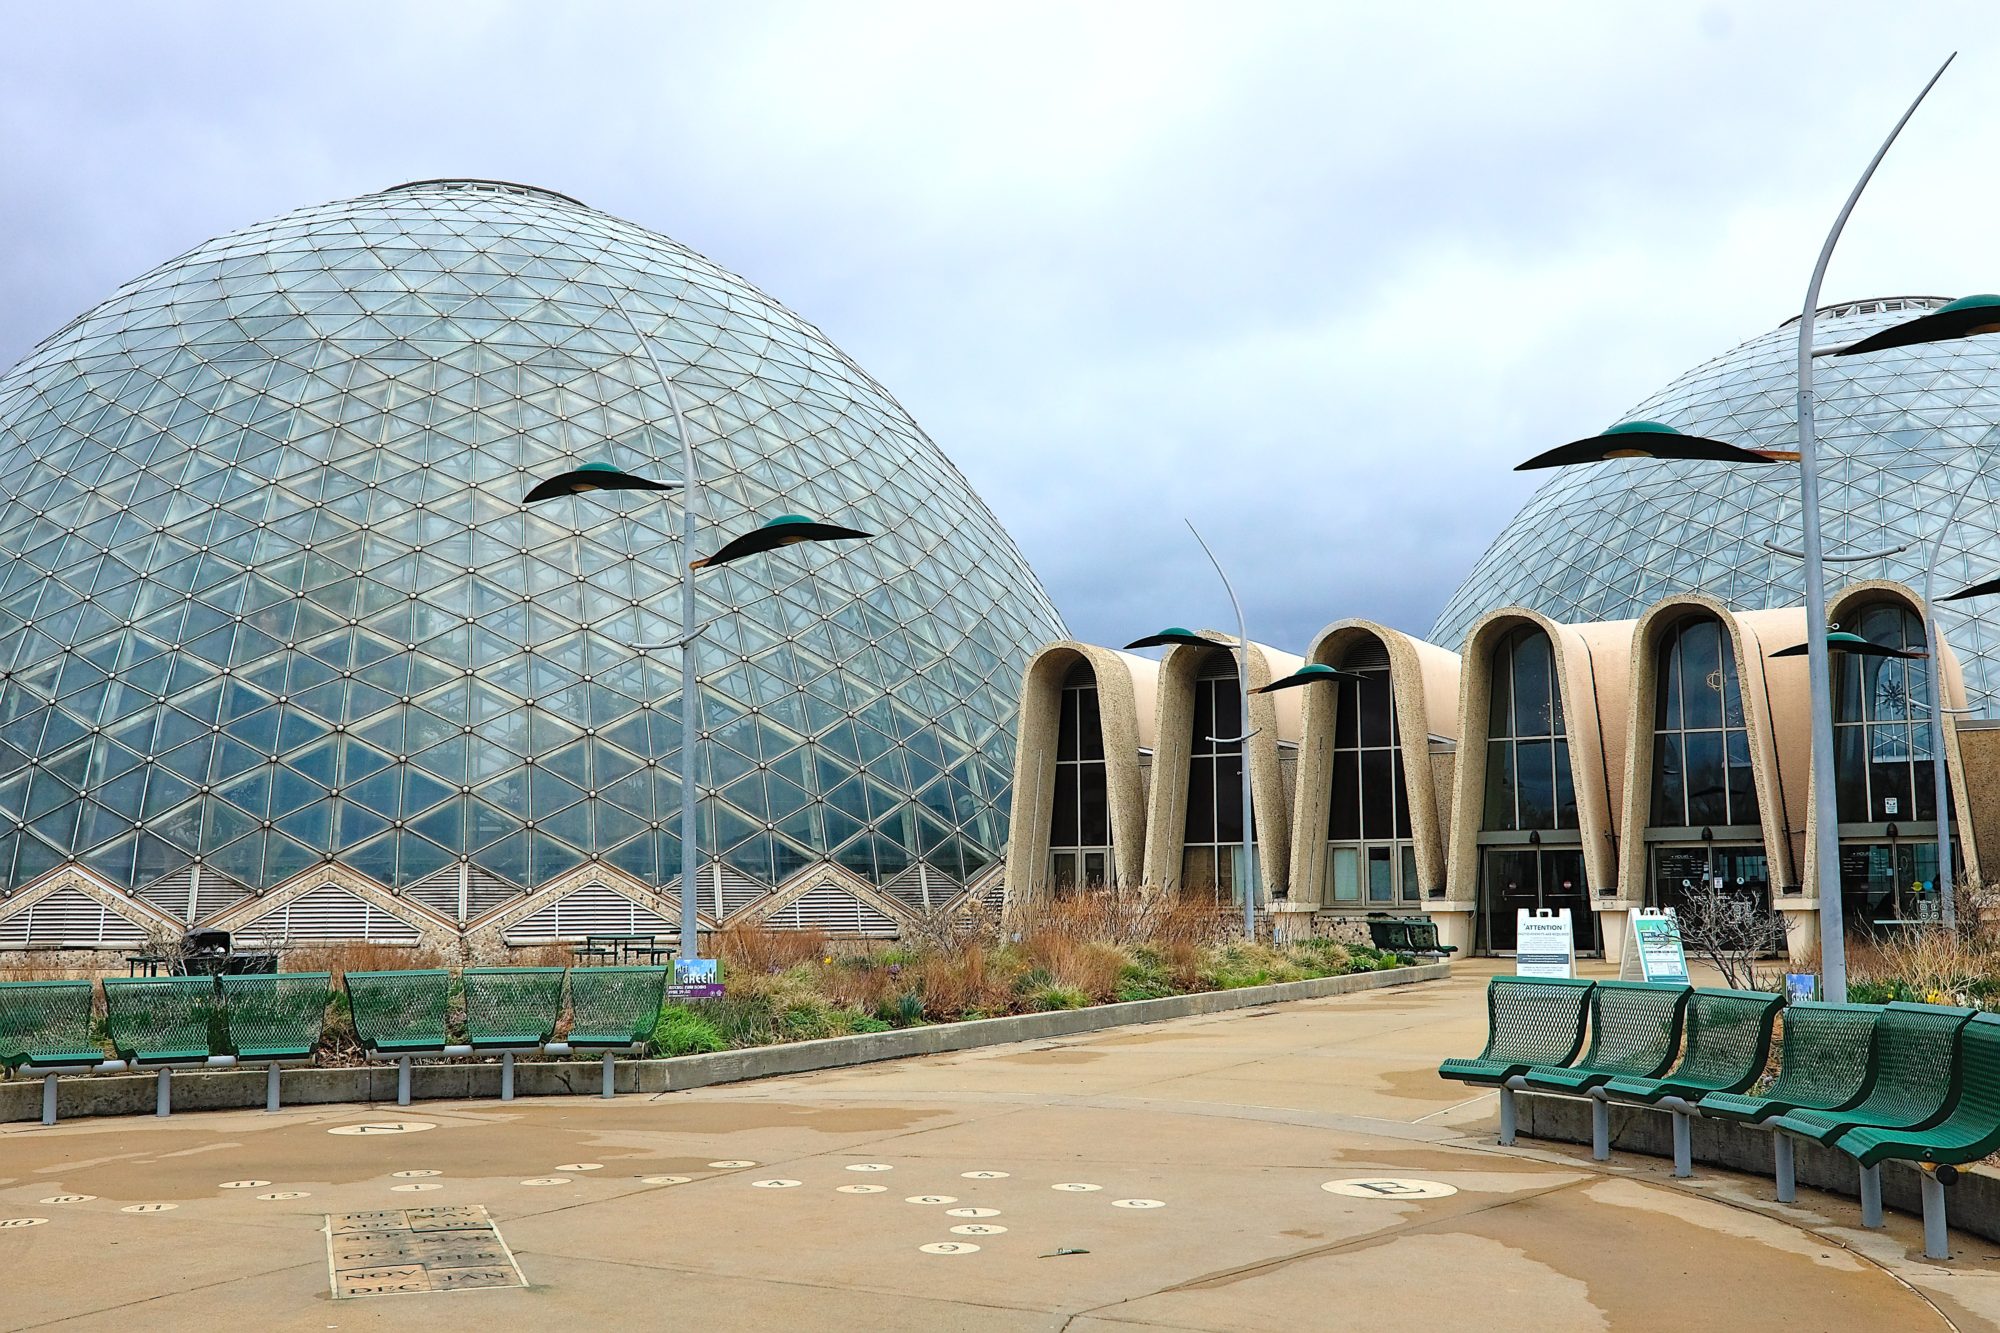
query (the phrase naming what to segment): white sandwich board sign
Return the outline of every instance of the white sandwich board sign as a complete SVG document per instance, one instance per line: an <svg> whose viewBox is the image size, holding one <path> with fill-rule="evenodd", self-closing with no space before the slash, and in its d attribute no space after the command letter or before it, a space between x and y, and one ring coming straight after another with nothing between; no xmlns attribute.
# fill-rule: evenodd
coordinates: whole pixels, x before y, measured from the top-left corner
<svg viewBox="0 0 2000 1333"><path fill-rule="evenodd" d="M1672 907L1663 910L1633 909L1629 912L1625 946L1621 955L1620 979L1690 984L1689 976L1678 919Z"/></svg>
<svg viewBox="0 0 2000 1333"><path fill-rule="evenodd" d="M1516 954L1516 975L1525 977L1572 978L1575 972L1574 934L1570 909L1531 909L1517 909Z"/></svg>

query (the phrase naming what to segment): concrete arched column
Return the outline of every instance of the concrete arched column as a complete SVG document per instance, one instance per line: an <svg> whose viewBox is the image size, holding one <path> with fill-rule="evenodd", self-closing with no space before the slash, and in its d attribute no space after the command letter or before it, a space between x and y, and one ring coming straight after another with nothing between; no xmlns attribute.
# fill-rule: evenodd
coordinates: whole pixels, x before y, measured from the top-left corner
<svg viewBox="0 0 2000 1333"><path fill-rule="evenodd" d="M1151 745L1153 677L1159 665L1148 659L1067 639L1043 646L1029 662L1023 680L1006 870L1010 899L1017 902L1045 887L1050 850L1051 822L1062 686L1073 668L1080 663L1090 669L1097 686L1104 748L1115 882L1120 887L1136 887L1143 881L1146 834L1146 805L1138 752Z"/></svg>
<svg viewBox="0 0 2000 1333"><path fill-rule="evenodd" d="M1168 650L1159 667L1151 793L1146 818L1147 832L1144 879L1149 887L1179 889L1184 843L1195 684L1215 653L1235 664L1232 638L1217 631L1203 629L1200 633L1219 642L1216 648L1177 646ZM1300 733L1300 690L1251 695L1249 725L1256 731L1247 746L1261 881L1271 897L1287 889L1290 851L1290 800L1285 788L1279 752L1279 740L1296 740ZM1254 642L1250 645L1249 680L1253 689L1295 671L1301 659Z"/></svg>
<svg viewBox="0 0 2000 1333"><path fill-rule="evenodd" d="M1381 645L1389 657L1391 688L1397 715L1418 880L1427 890L1442 888L1446 883L1445 820L1447 795L1442 794L1429 740L1432 735L1457 738L1460 664L1457 654L1370 621L1350 618L1323 629L1308 650L1307 661L1337 667L1355 645L1371 641ZM1327 827L1338 692L1325 685L1305 687L1293 809L1290 884L1293 904L1327 906L1321 899L1327 853Z"/></svg>
<svg viewBox="0 0 2000 1333"><path fill-rule="evenodd" d="M1630 682L1620 827L1630 832L1621 843L1617 900L1606 905L1622 909L1645 905L1649 850L1643 833L1650 824L1655 742L1654 725L1658 688L1658 649L1669 631L1691 619L1710 619L1719 623L1730 640L1737 670L1763 842L1770 869L1773 903L1781 905L1783 887L1796 883L1766 669L1768 647L1783 647L1790 639L1767 646L1755 624L1747 624L1717 600L1701 595L1678 595L1654 603L1635 624L1630 647Z"/></svg>

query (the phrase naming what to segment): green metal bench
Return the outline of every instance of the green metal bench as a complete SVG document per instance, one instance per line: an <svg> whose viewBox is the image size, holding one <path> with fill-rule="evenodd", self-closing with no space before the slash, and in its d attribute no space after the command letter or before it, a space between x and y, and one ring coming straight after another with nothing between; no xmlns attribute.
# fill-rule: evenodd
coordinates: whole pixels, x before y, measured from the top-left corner
<svg viewBox="0 0 2000 1333"><path fill-rule="evenodd" d="M89 1070L105 1063L105 1049L92 1033L96 990L89 980L39 980L0 983L0 1064L12 1072L25 1069L43 1076L43 1125L56 1123L57 1099L56 1070Z"/></svg>
<svg viewBox="0 0 2000 1333"><path fill-rule="evenodd" d="M494 967L463 970L467 1041L474 1051L498 1051L502 1054L501 1101L514 1099L514 1059L516 1051L540 1049L550 1044L562 1013L565 975L562 967Z"/></svg>
<svg viewBox="0 0 2000 1333"><path fill-rule="evenodd" d="M1691 1117L1702 1097L1714 1093L1737 1093L1752 1086L1766 1068L1775 1018L1784 1001L1778 993L1697 988L1686 1003L1685 1045L1672 1071L1659 1077L1619 1076L1602 1085L1607 1097L1668 1108L1672 1117L1675 1176L1691 1176Z"/></svg>
<svg viewBox="0 0 2000 1333"><path fill-rule="evenodd" d="M164 1117L171 1113L171 1072L174 1065L231 1064L222 997L215 978L210 976L104 978L107 1036L119 1058L136 1068L157 1068L156 1115Z"/></svg>
<svg viewBox="0 0 2000 1333"><path fill-rule="evenodd" d="M1376 913L1365 918L1373 947L1383 951L1413 958L1423 956L1444 957L1456 952L1458 947L1441 945L1437 924L1427 917L1402 918Z"/></svg>
<svg viewBox="0 0 2000 1333"><path fill-rule="evenodd" d="M1533 1068L1563 1066L1574 1060L1583 1045L1594 982L1576 979L1494 976L1487 987L1489 1030L1486 1046L1477 1057L1448 1059L1439 1068L1440 1077L1473 1085L1499 1088L1501 1145L1515 1142L1515 1104L1510 1082Z"/></svg>
<svg viewBox="0 0 2000 1333"><path fill-rule="evenodd" d="M571 1051L596 1050L603 1052L603 1095L610 1098L615 1092L614 1053L642 1049L652 1034L664 1002L668 971L666 967L638 966L603 966L572 969L569 975L571 1026L566 1042Z"/></svg>
<svg viewBox="0 0 2000 1333"><path fill-rule="evenodd" d="M1690 987L1669 983L1608 981L1598 982L1590 997L1591 1045L1583 1057L1567 1067L1535 1067L1519 1076L1518 1085L1537 1091L1591 1097L1594 1160L1608 1160L1610 1154L1608 1101L1599 1091L1610 1080L1623 1076L1650 1079L1659 1078L1673 1063L1680 1044Z"/></svg>
<svg viewBox="0 0 2000 1333"><path fill-rule="evenodd" d="M417 1055L444 1055L452 1052L447 1029L451 997L451 975L444 968L400 971L350 972L343 976L356 1035L369 1058L396 1059L398 1066L398 1106L409 1105L411 1058Z"/></svg>
<svg viewBox="0 0 2000 1333"><path fill-rule="evenodd" d="M1960 1029L1957 1046L1957 1087L1946 1118L1926 1129L1856 1128L1845 1133L1832 1145L1856 1158L1862 1169L1878 1167L1883 1160L1897 1159L1919 1163L1926 1257L1939 1260L1949 1258L1944 1187L1956 1179L1956 1166L1981 1159L2000 1149L2000 1014L1977 1013Z"/></svg>
<svg viewBox="0 0 2000 1333"><path fill-rule="evenodd" d="M225 975L218 978L225 1007L230 1051L241 1064L266 1063L266 1111L280 1110L280 1064L309 1061L322 1036L327 1008L334 995L328 972L300 973Z"/></svg>
<svg viewBox="0 0 2000 1333"><path fill-rule="evenodd" d="M1974 1015L1972 1009L1899 1003L1886 1004L1875 1030L1868 1059L1875 1068L1873 1087L1867 1097L1851 1107L1838 1110L1797 1109L1774 1117L1765 1122L1780 1135L1791 1134L1830 1144L1851 1130L1865 1127L1907 1131L1929 1129L1946 1118L1959 1090L1960 1068L1956 1058L1960 1032ZM1864 1226L1881 1226L1879 1165L1860 1166L1860 1191Z"/></svg>

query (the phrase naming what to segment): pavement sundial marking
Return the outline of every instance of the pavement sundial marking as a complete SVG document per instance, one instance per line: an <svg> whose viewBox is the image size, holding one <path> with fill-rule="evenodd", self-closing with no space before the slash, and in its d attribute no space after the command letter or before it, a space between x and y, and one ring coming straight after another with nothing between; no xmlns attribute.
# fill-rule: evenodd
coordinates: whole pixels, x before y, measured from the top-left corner
<svg viewBox="0 0 2000 1333"><path fill-rule="evenodd" d="M273 1182L269 1180L252 1179L223 1182L217 1188L231 1190L262 1188L270 1186Z"/></svg>
<svg viewBox="0 0 2000 1333"><path fill-rule="evenodd" d="M1154 1199L1135 1198L1114 1200L1112 1206L1120 1208L1141 1210L1161 1208L1165 1206L1165 1202Z"/></svg>
<svg viewBox="0 0 2000 1333"><path fill-rule="evenodd" d="M527 1285L512 1254L483 1205L432 1207L327 1215L325 1228L332 1293L336 1299L376 1295L419 1293Z"/></svg>
<svg viewBox="0 0 2000 1333"><path fill-rule="evenodd" d="M936 1195L907 1196L904 1202L921 1205L938 1205L956 1203L956 1196Z"/></svg>
<svg viewBox="0 0 2000 1333"><path fill-rule="evenodd" d="M1006 1233L1008 1229L1005 1225L969 1223L951 1227L950 1231L954 1234L972 1236L978 1236L1002 1234Z"/></svg>
<svg viewBox="0 0 2000 1333"><path fill-rule="evenodd" d="M851 1194L873 1194L887 1192L887 1187L876 1185L845 1185L836 1188L836 1192Z"/></svg>
<svg viewBox="0 0 2000 1333"><path fill-rule="evenodd" d="M1091 1183L1073 1182L1056 1183L1049 1188L1053 1190L1063 1192L1094 1192L1103 1190L1103 1186Z"/></svg>
<svg viewBox="0 0 2000 1333"><path fill-rule="evenodd" d="M81 1194L60 1194L38 1200L45 1205L54 1205L71 1204L91 1201L95 1200L97 1196Z"/></svg>
<svg viewBox="0 0 2000 1333"><path fill-rule="evenodd" d="M876 1172L889 1171L894 1169L893 1165L878 1163L858 1163L847 1165L844 1169L851 1172Z"/></svg>
<svg viewBox="0 0 2000 1333"><path fill-rule="evenodd" d="M390 1187L393 1192L420 1192L436 1190L443 1188L442 1184L437 1182L415 1182L395 1185Z"/></svg>
<svg viewBox="0 0 2000 1333"><path fill-rule="evenodd" d="M530 1178L520 1181L520 1185L533 1187L566 1185L572 1183L570 1178L558 1176Z"/></svg>
<svg viewBox="0 0 2000 1333"><path fill-rule="evenodd" d="M430 1122L402 1121L374 1121L357 1124L331 1127L327 1132L336 1135L374 1135L412 1133L435 1129L437 1124Z"/></svg>
<svg viewBox="0 0 2000 1333"><path fill-rule="evenodd" d="M708 1162L709 1167L715 1169L735 1169L755 1167L760 1164L754 1161L730 1159Z"/></svg>
<svg viewBox="0 0 2000 1333"><path fill-rule="evenodd" d="M960 1173L962 1178L973 1180L992 1180L1009 1178L1010 1173L1002 1171L979 1170Z"/></svg>
<svg viewBox="0 0 2000 1333"><path fill-rule="evenodd" d="M126 1213L141 1214L158 1213L177 1209L180 1205L170 1202L144 1203L126 1206L119 1210Z"/></svg>
<svg viewBox="0 0 2000 1333"><path fill-rule="evenodd" d="M1456 1187L1442 1182L1408 1178L1364 1177L1340 1179L1323 1183L1320 1188L1326 1192L1357 1198L1384 1200L1443 1198L1458 1193Z"/></svg>
<svg viewBox="0 0 2000 1333"><path fill-rule="evenodd" d="M784 1178L775 1178L751 1182L753 1187L764 1189L779 1189L796 1187L804 1183L796 1179Z"/></svg>
<svg viewBox="0 0 2000 1333"><path fill-rule="evenodd" d="M310 1197L310 1193L302 1191L278 1191L256 1195L256 1199L264 1201L285 1201Z"/></svg>
<svg viewBox="0 0 2000 1333"><path fill-rule="evenodd" d="M558 1172L588 1172L602 1169L602 1163L586 1163L559 1164L554 1170Z"/></svg>
<svg viewBox="0 0 2000 1333"><path fill-rule="evenodd" d="M640 1183L664 1186L688 1183L691 1178L686 1176L666 1175L639 1176Z"/></svg>
<svg viewBox="0 0 2000 1333"><path fill-rule="evenodd" d="M392 1178L401 1179L409 1179L433 1177L443 1175L440 1170L414 1169L412 1170L401 1170L391 1173Z"/></svg>
<svg viewBox="0 0 2000 1333"><path fill-rule="evenodd" d="M920 1252L936 1255L960 1255L978 1252L981 1246L967 1242L935 1242L919 1246Z"/></svg>
<svg viewBox="0 0 2000 1333"><path fill-rule="evenodd" d="M36 1217L21 1217L17 1218L0 1219L0 1229L14 1229L31 1227L46 1224L49 1219Z"/></svg>
<svg viewBox="0 0 2000 1333"><path fill-rule="evenodd" d="M987 1207L959 1207L946 1210L947 1215L955 1217L974 1218L992 1217L1000 1215L1001 1209Z"/></svg>

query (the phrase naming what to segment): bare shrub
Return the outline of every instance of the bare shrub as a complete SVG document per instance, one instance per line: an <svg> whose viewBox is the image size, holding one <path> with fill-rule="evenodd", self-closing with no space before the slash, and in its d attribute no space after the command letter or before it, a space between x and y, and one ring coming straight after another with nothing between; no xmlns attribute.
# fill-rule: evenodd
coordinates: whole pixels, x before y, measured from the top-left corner
<svg viewBox="0 0 2000 1333"><path fill-rule="evenodd" d="M286 972L328 972L337 985L348 972L387 971L445 967L456 961L431 948L389 945L360 942L339 942L282 949L280 953L280 968Z"/></svg>
<svg viewBox="0 0 2000 1333"><path fill-rule="evenodd" d="M726 976L731 968L758 974L782 972L792 967L829 956L829 936L819 929L775 930L759 924L739 924L724 928L713 936L715 955L723 962Z"/></svg>
<svg viewBox="0 0 2000 1333"><path fill-rule="evenodd" d="M1688 890L1677 912L1683 949L1716 968L1729 988L1747 990L1775 990L1781 988L1786 966L1781 956L1785 943L1784 916L1766 898L1731 893L1709 882Z"/></svg>

